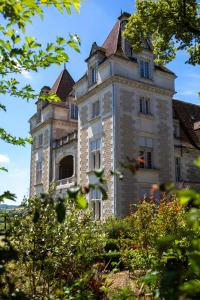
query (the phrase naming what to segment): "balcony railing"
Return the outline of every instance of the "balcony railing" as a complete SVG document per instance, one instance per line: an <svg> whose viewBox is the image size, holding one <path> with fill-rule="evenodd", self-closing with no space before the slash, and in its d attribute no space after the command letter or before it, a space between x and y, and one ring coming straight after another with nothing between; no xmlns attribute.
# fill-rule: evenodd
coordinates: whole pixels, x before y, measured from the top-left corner
<svg viewBox="0 0 200 300"><path fill-rule="evenodd" d="M73 132L68 134L68 135L57 140L54 140L53 143L53 148L57 148L70 142L74 140L77 140L77 131L75 131Z"/></svg>
<svg viewBox="0 0 200 300"><path fill-rule="evenodd" d="M57 189L63 188L67 188L72 186L76 183L77 179L76 176L72 176L72 177L59 180L56 181L57 187Z"/></svg>

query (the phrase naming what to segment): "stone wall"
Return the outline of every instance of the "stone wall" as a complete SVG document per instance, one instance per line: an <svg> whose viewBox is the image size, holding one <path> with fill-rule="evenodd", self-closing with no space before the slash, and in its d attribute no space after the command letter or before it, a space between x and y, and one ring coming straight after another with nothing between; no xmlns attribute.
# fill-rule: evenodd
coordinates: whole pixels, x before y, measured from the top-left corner
<svg viewBox="0 0 200 300"><path fill-rule="evenodd" d="M80 143L79 141L80 149L79 155L80 163L79 167L80 181L80 185L83 186L87 185L88 183L88 178L87 174L88 170L88 159L89 155L88 150L88 133L87 129L81 129L80 132Z"/></svg>
<svg viewBox="0 0 200 300"><path fill-rule="evenodd" d="M102 153L103 161L103 165L105 172L105 177L107 181L107 186L108 200L103 201L103 214L104 218L111 216L114 214L114 205L113 192L114 194L113 178L110 172L113 168L113 126L112 117L108 117L103 120L103 146Z"/></svg>
<svg viewBox="0 0 200 300"><path fill-rule="evenodd" d="M172 118L171 105L172 107L171 101L157 99L157 115L158 119L157 128L158 135L157 146L156 144L158 158L159 178L159 183L161 184L174 181L174 162L173 139Z"/></svg>
<svg viewBox="0 0 200 300"><path fill-rule="evenodd" d="M138 154L137 138L137 134L135 124L134 116L135 104L136 104L133 90L132 92L125 89L120 89L118 93L119 93L119 97L117 99L116 125L116 138L115 142L116 146L115 149L116 149L115 153L117 168L120 167L120 162L127 163L127 158L132 159L136 158ZM130 170L126 169L122 169L124 174L124 178L121 182L118 178L116 181L117 190L116 188L116 213L119 217L128 213L131 205L137 201L137 184L136 177L132 174Z"/></svg>

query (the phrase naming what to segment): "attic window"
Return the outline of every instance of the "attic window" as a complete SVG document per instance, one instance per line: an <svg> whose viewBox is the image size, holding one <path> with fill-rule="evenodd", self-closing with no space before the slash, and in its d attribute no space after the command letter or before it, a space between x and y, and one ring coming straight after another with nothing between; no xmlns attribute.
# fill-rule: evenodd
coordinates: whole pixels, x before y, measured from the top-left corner
<svg viewBox="0 0 200 300"><path fill-rule="evenodd" d="M97 66L96 65L91 67L90 66L89 73L89 84L92 85L96 83L97 81Z"/></svg>
<svg viewBox="0 0 200 300"><path fill-rule="evenodd" d="M140 76L143 78L150 79L150 65L149 61L145 60L140 60Z"/></svg>

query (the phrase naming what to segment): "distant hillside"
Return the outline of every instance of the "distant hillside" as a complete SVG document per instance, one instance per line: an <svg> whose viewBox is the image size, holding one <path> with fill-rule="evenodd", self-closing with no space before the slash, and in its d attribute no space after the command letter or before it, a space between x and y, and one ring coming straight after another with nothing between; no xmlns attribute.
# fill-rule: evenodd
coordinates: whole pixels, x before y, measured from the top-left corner
<svg viewBox="0 0 200 300"><path fill-rule="evenodd" d="M19 205L12 205L4 204L0 204L0 210L9 210L14 209L19 207Z"/></svg>

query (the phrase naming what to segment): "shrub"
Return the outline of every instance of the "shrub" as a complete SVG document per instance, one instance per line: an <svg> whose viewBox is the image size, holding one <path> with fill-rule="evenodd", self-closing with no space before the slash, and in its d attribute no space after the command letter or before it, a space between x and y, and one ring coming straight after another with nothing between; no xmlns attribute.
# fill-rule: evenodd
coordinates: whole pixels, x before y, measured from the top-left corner
<svg viewBox="0 0 200 300"><path fill-rule="evenodd" d="M84 212L77 208L76 204L66 199L60 199L57 203L52 199L51 195L46 194L41 198L37 197L30 199L24 213L23 217L15 219L12 231L12 244L18 252L19 258L16 267L18 272L14 274L17 280L17 288L25 287L30 296L36 298L41 299L41 297L48 296L56 291L62 291L69 288L75 295L77 291L88 289L88 294L93 292L93 287L96 294L97 284L94 283L98 273L101 273L101 268L97 265L93 267L104 251L105 240L105 236L100 226L94 222L88 212ZM57 214L62 212L57 209L63 202L66 209L65 217L61 223L57 221Z"/></svg>

